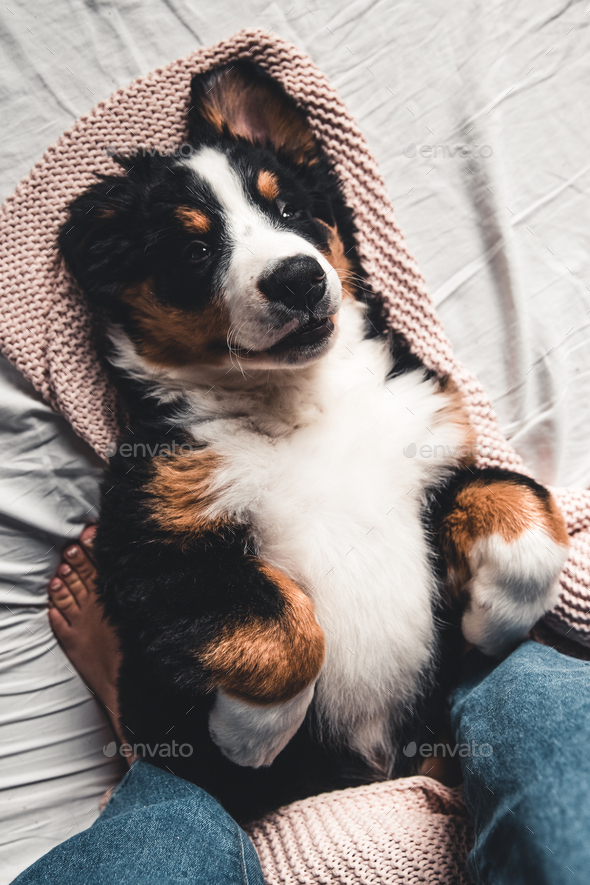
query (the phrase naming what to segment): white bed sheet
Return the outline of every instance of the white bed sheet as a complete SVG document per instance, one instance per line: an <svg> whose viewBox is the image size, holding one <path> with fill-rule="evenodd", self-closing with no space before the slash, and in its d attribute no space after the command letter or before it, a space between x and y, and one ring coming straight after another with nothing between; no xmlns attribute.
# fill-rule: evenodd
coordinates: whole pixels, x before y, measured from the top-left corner
<svg viewBox="0 0 590 885"><path fill-rule="evenodd" d="M218 0L214 6L178 0L109 3L98 0L44 0L32 5L12 0L0 10L0 195L5 198L50 143L82 113L136 76L249 25L271 28L307 51L332 80L358 120L379 161L404 232L420 264L457 353L488 387L504 430L540 478L553 484L590 485L589 410L590 222L589 7L587 2L510 2L445 4L356 0L348 4ZM0 359L0 600L4 603L0 624L0 885L54 845L93 822L101 793L115 782L118 768L101 751L112 736L102 713L67 662L49 631L44 610L45 588L62 546L78 534L96 504L100 467L88 448L47 408L8 364Z"/></svg>

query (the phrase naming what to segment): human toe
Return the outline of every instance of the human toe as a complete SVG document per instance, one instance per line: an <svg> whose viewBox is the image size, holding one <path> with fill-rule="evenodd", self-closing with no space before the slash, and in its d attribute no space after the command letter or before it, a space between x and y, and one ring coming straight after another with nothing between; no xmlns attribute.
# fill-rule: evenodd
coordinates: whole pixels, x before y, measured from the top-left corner
<svg viewBox="0 0 590 885"><path fill-rule="evenodd" d="M75 571L78 577L85 586L88 591L94 590L96 585L96 569L87 551L81 545L77 544L69 547L65 550L64 555L65 562L71 569Z"/></svg>

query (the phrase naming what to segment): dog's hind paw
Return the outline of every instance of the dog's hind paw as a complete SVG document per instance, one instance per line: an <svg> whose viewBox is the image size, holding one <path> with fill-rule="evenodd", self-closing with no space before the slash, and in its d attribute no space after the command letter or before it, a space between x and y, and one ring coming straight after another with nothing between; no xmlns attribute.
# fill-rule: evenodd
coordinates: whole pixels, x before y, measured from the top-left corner
<svg viewBox="0 0 590 885"><path fill-rule="evenodd" d="M209 728L212 739L226 757L238 765L256 768L270 765L301 726L314 693L315 683L313 683L288 702L264 706L232 697L219 690L213 707L209 716Z"/></svg>

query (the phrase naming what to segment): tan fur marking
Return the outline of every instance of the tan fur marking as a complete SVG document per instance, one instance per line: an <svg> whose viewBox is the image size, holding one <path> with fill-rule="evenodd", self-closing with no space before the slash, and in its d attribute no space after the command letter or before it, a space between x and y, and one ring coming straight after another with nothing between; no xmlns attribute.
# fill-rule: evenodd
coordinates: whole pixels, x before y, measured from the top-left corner
<svg viewBox="0 0 590 885"><path fill-rule="evenodd" d="M266 170L261 170L257 179L257 187L262 197L270 202L275 201L279 194L279 188L276 176L272 173Z"/></svg>
<svg viewBox="0 0 590 885"><path fill-rule="evenodd" d="M307 163L311 164L317 161L318 145L303 116L264 83L245 81L237 71L228 71L223 74L203 100L200 112L220 135L226 127L232 136L244 138L254 143L265 144L269 140L276 150L284 150L298 164Z"/></svg>
<svg viewBox="0 0 590 885"><path fill-rule="evenodd" d="M216 493L213 489L213 475L220 465L220 457L208 449L203 449L195 452L154 459L155 472L147 488L148 493L153 496L152 517L165 530L189 537L211 531L218 531L225 523L225 518L214 515L211 511L216 501Z"/></svg>
<svg viewBox="0 0 590 885"><path fill-rule="evenodd" d="M432 423L434 427L451 422L460 428L463 437L457 453L462 463L466 466L471 466L476 460L477 435L470 418L463 395L451 376L447 376L440 381L440 393L443 403L442 407L438 410Z"/></svg>
<svg viewBox="0 0 590 885"><path fill-rule="evenodd" d="M288 701L297 695L318 676L324 660L324 635L316 620L312 602L294 582L278 569L259 562L259 571L277 587L285 602L285 611L279 620L254 620L249 623L226 627L217 639L200 655L200 659L212 673L212 685L222 688L228 695L260 705L269 705Z"/></svg>
<svg viewBox="0 0 590 885"><path fill-rule="evenodd" d="M227 336L230 324L228 312L221 304L211 303L199 312L186 311L159 303L152 293L150 281L127 289L122 298L130 306L133 319L139 331L138 351L150 363L167 366L181 366L189 364L199 364L220 365L228 355Z"/></svg>
<svg viewBox="0 0 590 885"><path fill-rule="evenodd" d="M570 546L570 540L564 516L552 495L545 507L545 522L548 534L557 545Z"/></svg>
<svg viewBox="0 0 590 885"><path fill-rule="evenodd" d="M471 576L468 558L475 542L480 538L498 534L507 543L516 541L528 528L541 527L558 544L567 546L569 542L563 517L552 498L542 501L529 487L506 481L493 481L488 484L482 479L476 479L457 494L454 509L446 518L442 530L442 545L451 580L451 589L455 592L462 591Z"/></svg>
<svg viewBox="0 0 590 885"><path fill-rule="evenodd" d="M185 207L181 207L175 210L176 216L183 226L192 233L201 234L207 233L211 227L211 221L204 213L198 210Z"/></svg>
<svg viewBox="0 0 590 885"><path fill-rule="evenodd" d="M320 247L320 250L337 272L342 287L343 297L354 298L357 287L354 281L355 275L352 262L346 255L343 243L338 230L337 226L331 226L316 218L315 221L324 230L326 237L326 245Z"/></svg>

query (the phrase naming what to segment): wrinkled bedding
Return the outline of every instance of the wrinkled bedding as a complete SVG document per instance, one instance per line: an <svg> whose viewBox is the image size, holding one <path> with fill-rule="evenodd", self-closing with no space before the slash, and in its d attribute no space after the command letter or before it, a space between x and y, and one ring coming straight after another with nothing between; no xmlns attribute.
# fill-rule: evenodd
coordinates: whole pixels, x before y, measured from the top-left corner
<svg viewBox="0 0 590 885"><path fill-rule="evenodd" d="M64 129L112 91L162 63L251 25L272 29L306 50L333 82L359 122L381 166L404 233L417 258L458 355L488 388L504 432L539 478L554 485L590 486L589 401L590 234L589 17L584 2L498 3L485 7L467 0L455 8L430 0L420 4L355 0L344 7L334 2L294 6L256 0L221 0L213 7L174 0L108 3L55 0L29 6L20 0L0 9L0 146L0 193L3 199ZM101 794L118 780L120 766L102 750L113 738L106 718L53 639L45 616L45 589L62 549L96 513L100 464L88 447L48 408L4 359L0 361L0 885L7 883L38 856L95 820Z"/></svg>

